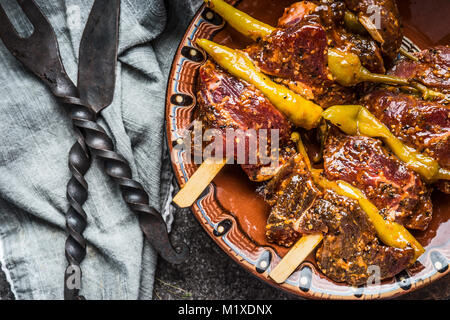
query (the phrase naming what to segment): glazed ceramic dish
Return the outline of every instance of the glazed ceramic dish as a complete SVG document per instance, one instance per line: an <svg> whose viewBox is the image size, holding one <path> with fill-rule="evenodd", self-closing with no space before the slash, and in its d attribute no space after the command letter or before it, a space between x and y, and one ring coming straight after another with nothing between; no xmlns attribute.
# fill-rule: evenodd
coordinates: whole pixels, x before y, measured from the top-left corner
<svg viewBox="0 0 450 320"><path fill-rule="evenodd" d="M192 206L193 213L213 240L234 260L253 274L272 285L297 295L309 298L338 299L376 299L394 297L417 289L439 279L449 272L448 263L450 259L450 196L435 191L432 198L434 209L433 220L426 232L414 232L415 236L427 250L413 267L403 271L395 277L382 282L380 286L368 286L355 288L348 285L335 283L323 275L315 265L314 255L312 253L283 284L277 284L267 276L289 249L266 242L265 229L269 208L255 193L256 184L250 182L238 165L227 165ZM167 90L166 113L166 125L169 148L171 153L174 172L180 186L184 185L198 167L194 164L187 163L185 153L174 148L182 136L183 129L187 129L193 120L193 113L196 103L198 69L206 59L204 52L196 46L195 39L206 38L233 48L243 48L251 42L225 24L219 16L203 5L188 28L174 59ZM397 1L402 15L404 36L403 47L411 51L415 51L439 44L450 45L450 37L447 18L450 13L450 2L446 0L418 1ZM294 1L244 0L238 3L236 7L260 20L272 25L276 24L277 17L281 16L285 7L289 6Z"/></svg>

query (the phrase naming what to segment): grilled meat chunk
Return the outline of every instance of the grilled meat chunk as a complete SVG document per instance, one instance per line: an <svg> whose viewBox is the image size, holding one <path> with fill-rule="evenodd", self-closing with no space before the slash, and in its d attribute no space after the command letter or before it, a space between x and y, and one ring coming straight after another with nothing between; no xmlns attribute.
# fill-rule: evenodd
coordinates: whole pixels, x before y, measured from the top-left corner
<svg viewBox="0 0 450 320"><path fill-rule="evenodd" d="M381 37L381 49L383 54L389 62L392 62L396 57L401 45L403 36L401 29L400 15L395 0L344 0L348 8L356 13L360 19L365 19L374 23L379 37ZM379 22L379 26L375 25Z"/></svg>
<svg viewBox="0 0 450 320"><path fill-rule="evenodd" d="M425 101L415 96L391 91L386 89L379 89L372 92L365 97L362 102L375 116L389 128L391 132L407 145L437 160L441 167L446 169L450 169L450 111L449 107L433 102ZM448 190L448 187L442 187L443 191Z"/></svg>
<svg viewBox="0 0 450 320"><path fill-rule="evenodd" d="M352 88L347 88L335 83L327 65L328 48L331 47L353 53L359 56L363 66L372 72L379 73L385 73L383 58L381 50L377 43L369 35L353 33L347 30L344 24L344 18L347 7L343 1L303 1L295 3L285 10L284 15L279 19L278 28L268 37L262 40L257 44L249 46L246 50L249 55L263 72L272 76L306 98L314 101L325 108L334 105L355 103L356 95ZM391 1L385 0L383 1L372 1L382 7L382 15L385 19L384 23L392 17L397 17L396 5L392 5ZM390 39L394 36L394 28L400 35L401 42L401 32L393 27L386 31L391 37L382 44L395 43L395 47L387 46L389 58L398 51L397 40ZM361 13L367 8L349 1L352 9Z"/></svg>
<svg viewBox="0 0 450 320"><path fill-rule="evenodd" d="M390 74L411 80L415 80L423 84L432 89L446 94L450 92L450 46L438 46L436 47L427 49L415 54L415 55L419 60L418 62L405 58L397 62L395 66L388 72Z"/></svg>
<svg viewBox="0 0 450 320"><path fill-rule="evenodd" d="M333 81L327 66L327 39L325 31L319 24L300 24L284 29L278 29L269 37L257 44L250 46L246 50L250 56L256 63L262 72L274 76L276 81L283 82L294 91L309 99L313 100L324 108L336 104L348 104L355 100L355 95L351 89L340 86Z"/></svg>
<svg viewBox="0 0 450 320"><path fill-rule="evenodd" d="M237 135L234 139L234 151L235 159L238 159L238 151L244 142L245 158L242 167L252 181L263 181L271 178L282 164L284 160L290 158L294 149L291 148L292 144L290 140L291 126L287 119L264 97L262 93L251 85L228 74L209 60L200 69L200 90L198 94L198 118L206 128L219 130L223 143L223 155L226 155L227 137L227 129L242 130L244 137ZM279 152L280 166L274 166L268 161L263 161L263 156L271 156L272 139L277 139L281 148ZM257 141L256 149L250 150L251 141ZM261 149L266 155L257 152ZM265 146L259 142L266 142ZM257 151L256 159L250 157L255 156ZM256 160L256 164L250 160ZM266 133L267 139L263 138Z"/></svg>
<svg viewBox="0 0 450 320"><path fill-rule="evenodd" d="M389 72L390 74L411 80L417 81L431 89L446 94L450 94L450 46L436 46L414 54L420 61L414 61L405 58L397 62L395 66ZM431 132L420 133L425 127L419 125L416 129L420 131L415 134L424 138L424 142L425 152L432 153L444 168L449 168L449 157L450 155L448 137L449 127L450 122L449 118L448 107L440 106L436 110L437 104L425 104L422 102L416 102L423 107L414 107L412 112L425 112L424 119L426 122L430 121L431 125L426 127ZM436 187L445 193L450 195L450 182L442 180L436 183ZM410 143L417 146L421 145L420 139L412 138ZM411 131L412 124L406 129ZM415 98L410 98L416 101L420 101ZM445 102L443 100L436 102Z"/></svg>
<svg viewBox="0 0 450 320"><path fill-rule="evenodd" d="M408 168L394 156L388 153L382 146L380 140L361 136L347 136L334 127L329 132L324 153L324 169L326 177L330 180L344 180L362 191L370 201L376 205L382 215L391 221L395 221L411 229L425 230L432 218L432 205L429 191L417 174Z"/></svg>
<svg viewBox="0 0 450 320"><path fill-rule="evenodd" d="M316 261L321 271L331 279L337 282L344 282L355 286L365 284L371 273L368 266L376 266L380 268L381 280L393 276L409 266L410 262L414 255L413 248L399 249L382 245L375 235L375 230L366 215L361 209L356 201L337 195L332 192L326 192L322 198L318 199L315 205L315 209L321 216L327 227L328 231L316 253Z"/></svg>
<svg viewBox="0 0 450 320"><path fill-rule="evenodd" d="M297 154L289 160L287 164L281 168L277 175L268 183L264 191L264 196L266 201L272 208L266 227L266 235L268 240L282 246L290 247L297 241L301 233L309 233L326 232L326 228L320 218L320 215L315 215L313 211L309 210L314 204L320 193L313 182L309 171L301 155Z"/></svg>
<svg viewBox="0 0 450 320"><path fill-rule="evenodd" d="M323 243L316 253L317 261L321 270L334 281L358 285L365 282L370 273L369 266L376 265L380 267L381 275L383 279L394 275L408 266L415 252L410 248L400 249L384 246L377 239L375 230L365 213L360 208L357 202L345 197L340 196L329 190L321 190L314 184L309 171L301 155L297 154L281 168L278 174L268 183L264 192L265 199L272 208L267 225L266 235L269 241L288 247L293 245L302 234L315 233L321 232L325 234Z"/></svg>
<svg viewBox="0 0 450 320"><path fill-rule="evenodd" d="M362 103L404 143L436 159L443 168L450 169L450 111L449 107L437 101L433 102L425 101L418 97L392 90L382 89L377 89L363 98ZM414 61L405 58L398 61L388 73L396 76L419 82L431 89L446 94L450 94L450 46L438 46L414 54L420 61ZM442 180L435 184L444 193L450 194L450 182Z"/></svg>
<svg viewBox="0 0 450 320"><path fill-rule="evenodd" d="M385 73L383 58L379 46L369 35L365 34L349 32L344 25L344 20L346 9L345 2L328 0L321 1L305 1L297 2L286 9L284 14L279 20L278 26L282 28L286 28L294 26L300 23L306 25L313 24L318 24L325 30L327 39L327 45L344 51L349 51L359 56L363 65L372 72L379 73Z"/></svg>

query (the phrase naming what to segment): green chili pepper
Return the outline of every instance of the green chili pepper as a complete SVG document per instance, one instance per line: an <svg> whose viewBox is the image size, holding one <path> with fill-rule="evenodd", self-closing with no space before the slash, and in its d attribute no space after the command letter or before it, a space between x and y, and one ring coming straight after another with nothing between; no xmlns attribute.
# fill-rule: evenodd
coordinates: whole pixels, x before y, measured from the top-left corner
<svg viewBox="0 0 450 320"><path fill-rule="evenodd" d="M363 193L358 189L343 181L328 181L321 173L322 170L312 169L312 176L315 183L325 189L334 191L338 194L358 201L361 208L366 214L374 227L378 237L386 245L398 248L405 248L409 246L413 248L415 253L412 263L425 251L423 247L405 227L395 222L384 219L375 205L367 199Z"/></svg>
<svg viewBox="0 0 450 320"><path fill-rule="evenodd" d="M362 82L371 82L382 83L412 87L422 93L422 97L429 100L440 99L444 99L446 103L450 98L446 95L442 93L434 91L416 82L410 82L409 80L393 76L372 73L362 66L360 59L356 54L330 48L328 51L328 64L330 71L336 82L344 86L352 86ZM257 20L228 4L222 0L205 0L206 3L236 30L246 36L256 41L263 39L271 35L275 28ZM348 12L346 15L347 23L351 23L355 24L359 21L357 17Z"/></svg>
<svg viewBox="0 0 450 320"><path fill-rule="evenodd" d="M306 129L311 129L317 126L321 118L322 108L316 104L304 98L282 85L275 83L267 76L260 72L247 55L241 51L228 48L228 47L219 45L211 41L204 39L198 39L197 44L202 48L222 67L235 76L253 85L263 93L271 102L274 106L288 117L293 123Z"/></svg>
<svg viewBox="0 0 450 320"><path fill-rule="evenodd" d="M370 221L374 227L378 237L384 244L397 248L405 248L409 246L414 249L415 254L411 264L421 255L424 253L424 248L405 227L398 223L384 219L375 205L369 200L365 196L362 191L343 181L330 181L323 176L323 170L312 168L310 163L309 158L299 133L293 131L291 138L297 145L298 152L302 155L307 166L311 172L313 182L325 190L331 190L342 196L344 196L357 201L361 208L367 215Z"/></svg>
<svg viewBox="0 0 450 320"><path fill-rule="evenodd" d="M426 181L431 182L441 179L450 179L450 172L440 167L436 160L419 152L403 143L391 133L389 129L364 107L359 105L348 105L346 106L334 106L329 108L323 112L322 116L327 120L338 126L341 130L350 135L363 135L380 139L384 141L398 158L404 162L413 170L421 175Z"/></svg>
<svg viewBox="0 0 450 320"><path fill-rule="evenodd" d="M221 15L222 18L229 23L232 27L240 32L244 35L256 41L263 38L268 36L276 29L257 20L245 13L241 11L236 9L232 6L225 2L221 0L204 0L207 5L214 11Z"/></svg>
<svg viewBox="0 0 450 320"><path fill-rule="evenodd" d="M356 54L349 52L345 52L338 49L330 49L328 51L328 65L332 74L335 79L335 81L344 86L352 86L366 81L409 86L409 80L401 78L398 77L372 73L362 66L360 59Z"/></svg>

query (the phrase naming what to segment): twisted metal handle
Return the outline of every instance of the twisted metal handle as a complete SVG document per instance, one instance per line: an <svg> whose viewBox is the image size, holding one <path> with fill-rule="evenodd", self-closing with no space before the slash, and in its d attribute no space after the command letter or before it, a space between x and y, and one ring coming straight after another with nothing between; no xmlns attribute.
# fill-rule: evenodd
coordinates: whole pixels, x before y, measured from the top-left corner
<svg viewBox="0 0 450 320"><path fill-rule="evenodd" d="M187 246L183 243L180 247L178 253L174 248L170 242L166 225L164 220L158 211L149 205L149 196L141 184L133 179L131 169L127 160L121 155L114 151L114 143L102 126L95 122L95 115L91 109L82 103L79 99L71 97L62 97L61 100L68 106L74 127L78 130L92 154L104 161L104 170L120 187L123 199L127 204L130 209L138 215L140 226L146 238L163 259L171 263L176 264L182 263L187 257L189 250ZM82 238L78 237L83 226L81 222L83 216L79 210L73 210L77 213L71 217L71 231L76 231L68 237L70 237L70 253L76 253L70 257L82 258L77 255L82 247ZM79 151L75 159L77 171L73 178L78 180L74 185L80 197L75 197L74 208L81 203L79 200L83 200L82 193L80 186L84 186L78 178L82 177L84 170L89 167L90 159L83 157Z"/></svg>
<svg viewBox="0 0 450 320"><path fill-rule="evenodd" d="M86 201L88 196L88 185L84 176L89 169L92 161L89 150L85 142L82 132L74 125L74 129L77 140L70 150L68 162L69 168L72 175L67 185L67 189L66 196L70 206L66 214L66 227L69 235L66 240L65 247L65 255L68 262L68 265L65 271L64 284L64 296L65 300L84 300L85 298L79 295L79 291L81 283L81 270L80 265L86 255L86 242L83 233L87 225L87 215L83 209L83 205ZM67 98L58 98L65 104L70 104L70 117L73 119L88 119L94 122L96 117L95 112L88 107L84 106L78 98L69 97ZM71 283L71 275L75 272L79 272L78 277L78 283Z"/></svg>

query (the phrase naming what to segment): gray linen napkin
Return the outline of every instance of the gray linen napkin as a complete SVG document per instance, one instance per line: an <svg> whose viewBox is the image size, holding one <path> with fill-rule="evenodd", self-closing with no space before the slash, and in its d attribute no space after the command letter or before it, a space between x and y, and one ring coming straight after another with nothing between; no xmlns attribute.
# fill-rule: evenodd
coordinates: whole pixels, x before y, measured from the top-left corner
<svg viewBox="0 0 450 320"><path fill-rule="evenodd" d="M68 151L75 140L70 122L65 112L42 83L22 67L0 42L0 256L2 265L17 299L61 299L63 295L63 277L66 264L64 256L64 243L66 238L64 214L68 207L65 195L65 187L70 176L67 166ZM122 0L120 26L119 59L114 101L103 113L99 121L114 138L117 149L130 162L134 177L142 183L150 195L151 204L160 210L166 208L172 176L164 136L164 107L166 83L171 61L185 28L202 0ZM136 217L122 201L119 188L101 171L99 162L95 160L86 177L89 184L89 198L85 205L88 216L88 227L84 234L88 241L87 256L82 265L83 280L81 293L89 299L150 299L152 294L156 255L153 249L145 242ZM93 0L63 0L53 1L35 0L53 25L57 35L64 64L70 77L76 82L79 43ZM29 33L31 29L12 0L0 0L19 29ZM165 219L171 222L166 209Z"/></svg>

